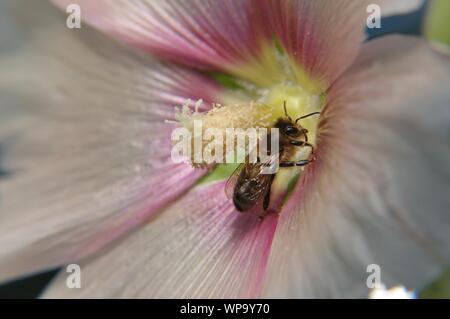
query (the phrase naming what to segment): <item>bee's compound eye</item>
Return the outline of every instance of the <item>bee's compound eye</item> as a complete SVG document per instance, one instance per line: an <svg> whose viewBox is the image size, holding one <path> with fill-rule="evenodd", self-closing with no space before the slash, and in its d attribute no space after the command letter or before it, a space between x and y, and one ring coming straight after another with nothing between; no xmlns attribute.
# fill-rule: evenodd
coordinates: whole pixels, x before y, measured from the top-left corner
<svg viewBox="0 0 450 319"><path fill-rule="evenodd" d="M286 126L285 131L286 134L292 136L298 135L299 133L299 129L294 126Z"/></svg>

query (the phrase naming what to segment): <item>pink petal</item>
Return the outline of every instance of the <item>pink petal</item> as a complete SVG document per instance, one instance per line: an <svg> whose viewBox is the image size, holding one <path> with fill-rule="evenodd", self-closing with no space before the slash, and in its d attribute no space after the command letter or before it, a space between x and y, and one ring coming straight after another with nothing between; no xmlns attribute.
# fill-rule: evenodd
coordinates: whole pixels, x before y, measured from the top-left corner
<svg viewBox="0 0 450 319"><path fill-rule="evenodd" d="M283 46L296 62L300 63L300 68L325 86L330 85L353 61L364 38L364 29L367 17L366 6L370 1L337 0L333 1L324 0L286 1L271 0L185 1L178 0L124 1L53 0L64 10L68 4L76 3L81 7L83 19L100 30L135 47L151 52L163 58L197 67L217 69L245 77L244 67L248 67L264 76L273 76L266 74L268 66L284 68L275 61L270 64L263 55L263 49L269 45L275 52L274 36L280 39Z"/></svg>
<svg viewBox="0 0 450 319"><path fill-rule="evenodd" d="M319 136L318 161L310 167L303 183L298 186L289 203L281 214L269 263L268 276L265 286L265 296L278 297L367 297L368 289L366 281L370 273L366 271L369 264L378 264L381 270L381 280L388 288L400 284L410 289L420 289L438 275L443 268L450 264L450 198L447 193L450 188L450 143L449 138L450 106L450 64L447 58L434 53L421 39L391 36L365 44L357 63L330 89L328 104L324 113Z"/></svg>
<svg viewBox="0 0 450 319"><path fill-rule="evenodd" d="M182 103L186 98L216 100L220 90L204 77L178 67L170 67L137 55L105 38L87 27L80 30L69 30L61 20L59 11L48 5L46 10L37 10L34 18L41 23L23 31L17 29L15 50L5 51L0 64L0 88L2 92L0 137L2 161L0 167L11 174L0 179L1 196L0 201L0 280L27 273L57 266L87 256L146 221L156 212L181 194L205 172L182 165L174 165L170 158L170 135L172 126L163 122L173 116L173 106ZM28 2L24 10L31 10Z"/></svg>
<svg viewBox="0 0 450 319"><path fill-rule="evenodd" d="M287 0L283 1L273 0L258 1L262 6L262 19L265 23L266 31L279 39L283 48L300 67L316 80L322 83L324 87L328 86L346 70L354 60L359 51L360 45L364 38L364 29L368 14L366 10L369 1L337 0L309 0L305 1Z"/></svg>
<svg viewBox="0 0 450 319"><path fill-rule="evenodd" d="M151 52L165 59L170 59L180 63L198 67L211 67L223 69L224 65L229 65L239 61L244 61L254 53L258 31L253 24L251 0L231 0L227 1L199 0L190 1L170 0L133 1L123 0L108 1L104 0L91 1L85 0L53 0L57 5L64 9L70 4L78 4L81 8L83 19L100 30L131 45Z"/></svg>
<svg viewBox="0 0 450 319"><path fill-rule="evenodd" d="M83 281L81 289L69 289L66 285L67 274L63 271L43 296L49 298L181 298L252 298L259 295L277 219L275 214L269 216L260 222L255 214L241 214L236 211L224 192L225 182L221 182L195 188L153 221L119 245L100 257L80 264Z"/></svg>

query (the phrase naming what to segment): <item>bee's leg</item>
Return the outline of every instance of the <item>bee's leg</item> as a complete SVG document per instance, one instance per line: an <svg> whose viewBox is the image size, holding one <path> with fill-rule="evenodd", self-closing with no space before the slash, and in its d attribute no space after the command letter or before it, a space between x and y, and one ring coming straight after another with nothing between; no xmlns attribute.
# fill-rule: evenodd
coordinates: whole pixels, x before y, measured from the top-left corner
<svg viewBox="0 0 450 319"><path fill-rule="evenodd" d="M288 167L303 166L307 165L312 162L314 161L312 160L301 160L299 161L288 161L282 162L278 165L281 167Z"/></svg>
<svg viewBox="0 0 450 319"><path fill-rule="evenodd" d="M270 202L270 198L271 188L275 175L276 174L272 174L269 184L268 188L265 195L263 205L263 209L266 210L269 206Z"/></svg>
<svg viewBox="0 0 450 319"><path fill-rule="evenodd" d="M295 146L304 147L302 146L310 147L313 154L314 152L314 146L306 141L291 140L290 143L291 144Z"/></svg>
<svg viewBox="0 0 450 319"><path fill-rule="evenodd" d="M303 127L302 132L305 138L305 141L308 142L308 134L307 136L308 130L304 128Z"/></svg>
<svg viewBox="0 0 450 319"><path fill-rule="evenodd" d="M270 202L270 185L269 188L265 195L263 203L263 208L265 212L269 206Z"/></svg>
<svg viewBox="0 0 450 319"><path fill-rule="evenodd" d="M270 204L270 200L271 188L275 175L274 173L271 177L271 179L263 201L263 208L264 212L260 215L259 214L258 218L261 222L266 215L267 213L267 210Z"/></svg>

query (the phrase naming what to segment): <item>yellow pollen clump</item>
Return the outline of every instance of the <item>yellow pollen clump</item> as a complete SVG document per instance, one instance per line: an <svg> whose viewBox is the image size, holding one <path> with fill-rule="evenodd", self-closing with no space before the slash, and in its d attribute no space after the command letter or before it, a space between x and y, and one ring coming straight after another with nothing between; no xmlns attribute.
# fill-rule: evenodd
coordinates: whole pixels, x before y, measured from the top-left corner
<svg viewBox="0 0 450 319"><path fill-rule="evenodd" d="M275 110L272 106L263 103L251 102L244 104L231 104L227 105L213 104L211 109L205 112L200 112L197 110L202 101L197 101L196 106L193 110L191 105L188 103L177 109L175 119L179 122L181 126L189 130L192 137L192 149L195 153L192 153L191 164L196 167L202 167L207 166L206 163L199 163L192 158L196 156L194 144L194 136L199 133L198 123L201 123L201 128L202 134L209 129L217 129L225 133L222 135L222 149L227 151L226 139L225 134L226 129L241 129L246 130L252 128L269 128L273 126L273 122ZM199 153L203 154L204 150L211 146L209 139L202 139L202 145ZM242 151L234 149L235 145L231 146L236 153ZM224 157L227 154L223 153Z"/></svg>
<svg viewBox="0 0 450 319"><path fill-rule="evenodd" d="M246 104L232 104L228 105L214 104L210 110L205 112L200 112L193 110L186 104L177 109L176 120L184 127L190 130L193 130L194 120L201 120L202 122L203 129L214 128L224 129L229 128L240 128L245 129L250 128L269 127L273 124L274 112L274 108L266 104L254 102L251 102Z"/></svg>
<svg viewBox="0 0 450 319"><path fill-rule="evenodd" d="M289 84L280 84L262 92L261 97L256 101L251 101L247 103L233 103L224 105L218 104L214 104L210 110L202 112L197 111L203 105L201 100L192 105L192 103L187 103L180 108L177 108L176 116L176 120L194 136L194 123L201 120L203 132L210 128L216 129L239 128L245 130L251 128L271 128L279 118L286 117L283 105L286 103L288 115L294 120L299 117L310 113L320 111L323 103L322 97L317 94L311 94L300 86ZM308 137L309 141L314 144L318 121L319 116L314 116L303 120L298 124L309 130ZM202 141L204 149L210 142L210 140ZM223 142L223 150L227 150L226 140L224 137ZM235 150L236 153L241 150Z"/></svg>

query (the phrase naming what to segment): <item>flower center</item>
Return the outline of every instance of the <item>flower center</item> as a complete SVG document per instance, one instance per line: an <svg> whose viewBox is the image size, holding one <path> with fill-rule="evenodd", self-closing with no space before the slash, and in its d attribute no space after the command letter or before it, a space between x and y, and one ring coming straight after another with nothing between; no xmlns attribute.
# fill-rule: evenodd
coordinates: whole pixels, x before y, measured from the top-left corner
<svg viewBox="0 0 450 319"><path fill-rule="evenodd" d="M199 161L205 151L214 148L213 153L217 153L217 144L221 144L220 151L223 156L224 161L214 162L219 163L229 162L227 158L230 149L236 154L242 154L242 149L238 149L239 145L234 138L230 140L226 135L228 129L243 130L266 128L268 132L280 118L289 118L293 121L308 114L320 111L324 100L320 94L311 93L299 85L288 83L283 83L274 86L269 89L260 90L258 99L247 103L233 102L223 105L215 105L207 112L198 112L202 102L198 101L195 105L185 105L177 111L176 119L180 122L181 126L187 129L192 137L201 135L203 137L193 142L191 149L195 152L191 157L191 163L196 167L208 165L213 163ZM308 141L315 146L319 116L311 116L300 120L298 124L303 128L307 129ZM295 147L297 155L307 157L311 149L307 147ZM200 143L202 147L196 147L193 143ZM216 140L211 142L211 136ZM214 129L214 134L209 133Z"/></svg>
<svg viewBox="0 0 450 319"><path fill-rule="evenodd" d="M320 112L324 104L324 96L323 94L310 91L299 85L288 83L283 83L272 87L265 95L265 103L272 106L275 110L273 117L275 120L281 117L285 117L283 105L286 101L286 109L287 113L294 121L298 118L314 112ZM281 169L277 174L272 186L273 198L286 198L284 194L288 193L290 188L294 185L299 176L299 169ZM308 140L312 145L316 146L319 118L318 116L311 116L299 121L300 125L308 130ZM298 150L295 160L308 158L312 149L305 147Z"/></svg>
<svg viewBox="0 0 450 319"><path fill-rule="evenodd" d="M203 131L212 128L224 129L231 128L235 129L264 128L271 129L280 118L286 118L284 107L286 104L287 115L293 120L314 112L320 112L325 103L322 84L312 79L294 57L287 55L281 46L268 43L262 47L258 58L235 66L230 70L229 75L219 73L214 76L219 82L230 89L220 97L222 105L216 105L206 112L195 112L192 107L185 106L179 110L176 118L180 123L182 127L187 128L193 135L194 121L201 120ZM293 185L299 175L300 169L280 169L277 174L272 186L272 192L281 194L285 193L288 185ZM298 124L307 130L308 142L316 147L319 116L312 116L300 120ZM219 166L198 183L205 183L226 178L233 172L238 164L227 164ZM296 147L297 152L292 160L307 159L311 151L310 147ZM227 151L227 142L224 137L222 148ZM203 141L203 148L208 147L209 141ZM204 166L193 163L194 167Z"/></svg>
<svg viewBox="0 0 450 319"><path fill-rule="evenodd" d="M323 96L309 92L299 85L287 84L279 84L268 90L264 98L265 102L264 103L270 106L273 110L272 116L273 124L278 118L286 117L283 106L286 103L287 114L294 120L302 116L315 112L320 112L323 102ZM318 116L302 119L299 123L300 125L308 130L308 137L310 142L314 145L316 140L318 122L319 118Z"/></svg>

